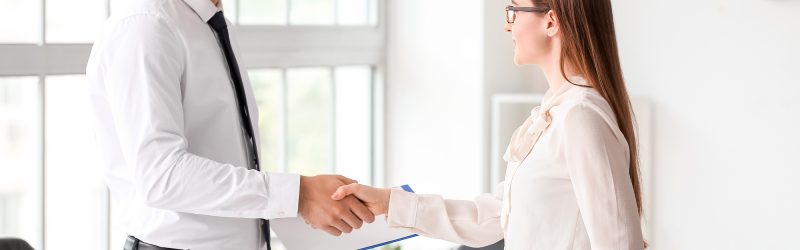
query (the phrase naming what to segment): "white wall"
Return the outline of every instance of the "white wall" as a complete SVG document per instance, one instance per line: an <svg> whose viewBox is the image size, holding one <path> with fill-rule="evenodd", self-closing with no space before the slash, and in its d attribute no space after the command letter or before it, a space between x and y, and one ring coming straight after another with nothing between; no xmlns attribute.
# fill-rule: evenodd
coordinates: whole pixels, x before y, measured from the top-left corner
<svg viewBox="0 0 800 250"><path fill-rule="evenodd" d="M654 128L654 155L652 213L652 245L658 249L798 249L797 237L800 224L800 158L800 85L796 73L800 67L800 1L777 0L649 1L613 0L623 67L631 94L647 97L653 102Z"/></svg>
<svg viewBox="0 0 800 250"><path fill-rule="evenodd" d="M482 24L476 16L480 15L480 1L459 3L459 11L439 11L451 7L453 3L441 1L403 0L399 1L388 1L388 40L386 94L386 160L388 185L407 183L414 184L414 188L423 191L459 196L480 191L480 181L479 177L481 162L480 134L481 130L481 53ZM442 183L439 178L448 178L448 183Z"/></svg>
<svg viewBox="0 0 800 250"><path fill-rule="evenodd" d="M386 147L387 184L395 185L408 182L405 176L414 174L420 185L431 185L444 194L470 199L477 192L489 190L483 182L489 178L484 172L488 167L489 102L492 94L498 93L543 92L546 85L540 71L532 66L520 67L513 64L513 47L509 34L504 31L505 18L502 10L508 3L501 1L460 1L457 8L447 1L397 0L388 1L386 107ZM431 173L450 174L453 169L459 170L458 178L452 187L442 187L438 180L420 175L421 171L444 171Z"/></svg>
<svg viewBox="0 0 800 250"><path fill-rule="evenodd" d="M483 152L482 83L482 47L483 29L481 1L458 1L390 0L388 4L387 37L386 104L385 147L386 185L393 186L408 183L418 192L442 194L449 198L470 199L482 191ZM407 241L403 249L441 249L452 244L418 238Z"/></svg>

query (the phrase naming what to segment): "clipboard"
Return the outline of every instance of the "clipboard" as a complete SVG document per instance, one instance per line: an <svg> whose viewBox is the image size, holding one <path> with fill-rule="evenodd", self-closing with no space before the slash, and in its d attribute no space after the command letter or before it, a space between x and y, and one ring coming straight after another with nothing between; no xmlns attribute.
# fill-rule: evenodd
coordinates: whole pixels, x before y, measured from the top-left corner
<svg viewBox="0 0 800 250"><path fill-rule="evenodd" d="M390 228L387 223L385 215L376 216L374 223L364 223L361 229L354 230L348 234L344 234L338 237L330 235L323 231L314 229L305 223L301 217L274 219L270 220L271 228L282 241L287 250L314 250L345 249L373 249L390 244L419 236L408 229L402 228ZM407 185L403 185L399 187L408 192L415 192Z"/></svg>

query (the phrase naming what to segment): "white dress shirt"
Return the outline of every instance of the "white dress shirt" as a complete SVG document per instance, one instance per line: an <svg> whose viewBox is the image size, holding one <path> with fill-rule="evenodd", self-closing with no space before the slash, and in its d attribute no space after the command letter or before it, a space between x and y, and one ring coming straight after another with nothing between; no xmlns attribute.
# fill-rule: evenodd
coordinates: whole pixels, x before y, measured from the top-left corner
<svg viewBox="0 0 800 250"><path fill-rule="evenodd" d="M639 215L629 174L629 151L627 142L619 129L610 106L596 90L565 83L557 89L548 90L541 107L533 108L531 115L515 133L504 158L508 161L506 176L497 193L478 196L474 201L446 200L437 195L420 195L392 189L387 220L391 226L409 228L420 234L472 246L490 245L504 238L506 249L534 249L551 250L574 249L616 249L639 250L644 248ZM586 80L575 77L572 82L585 85Z"/></svg>
<svg viewBox="0 0 800 250"><path fill-rule="evenodd" d="M266 219L297 216L298 206L299 176L294 174L266 173L255 170L248 163L244 137L232 83L224 56L215 34L206 22L220 9L207 0L136 0L110 18L103 33L94 45L87 69L96 124L96 133L101 150L100 161L107 169L107 182L114 199L125 202L124 227L127 233L149 243L164 247L187 249L264 249L264 239L259 228L259 218ZM258 139L258 112L248 76L245 72L242 76L255 135ZM232 44L236 50L236 32L229 23Z"/></svg>

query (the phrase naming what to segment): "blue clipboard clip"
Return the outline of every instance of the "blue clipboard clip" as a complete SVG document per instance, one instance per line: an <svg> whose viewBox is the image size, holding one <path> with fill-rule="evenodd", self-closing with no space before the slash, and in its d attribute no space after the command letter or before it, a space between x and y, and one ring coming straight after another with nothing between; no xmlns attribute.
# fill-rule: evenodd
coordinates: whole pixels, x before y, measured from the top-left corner
<svg viewBox="0 0 800 250"><path fill-rule="evenodd" d="M389 241L359 249L360 250L374 249L383 246L387 245L418 236L417 234L413 234L408 236ZM407 192L415 193L411 187L407 185L403 185L399 187L401 188Z"/></svg>

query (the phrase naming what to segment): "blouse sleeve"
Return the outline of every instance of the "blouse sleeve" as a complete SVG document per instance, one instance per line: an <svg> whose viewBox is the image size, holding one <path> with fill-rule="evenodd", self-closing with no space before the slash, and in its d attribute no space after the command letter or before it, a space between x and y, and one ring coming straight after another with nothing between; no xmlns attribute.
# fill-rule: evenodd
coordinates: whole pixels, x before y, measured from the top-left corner
<svg viewBox="0 0 800 250"><path fill-rule="evenodd" d="M407 228L423 236L445 240L473 247L483 247L497 242L504 237L500 223L502 188L498 188L499 191L493 194L481 194L472 201L442 199L441 195L425 195L412 193L397 189L391 191L387 220L388 224L393 227Z"/></svg>
<svg viewBox="0 0 800 250"><path fill-rule="evenodd" d="M566 158L566 165L577 200L577 204L587 231L592 249L643 249L644 245L636 201L629 174L629 151L627 142L619 130L616 122L598 107L591 104L580 104L565 111L565 119L562 123L564 134L564 140L561 147Z"/></svg>

